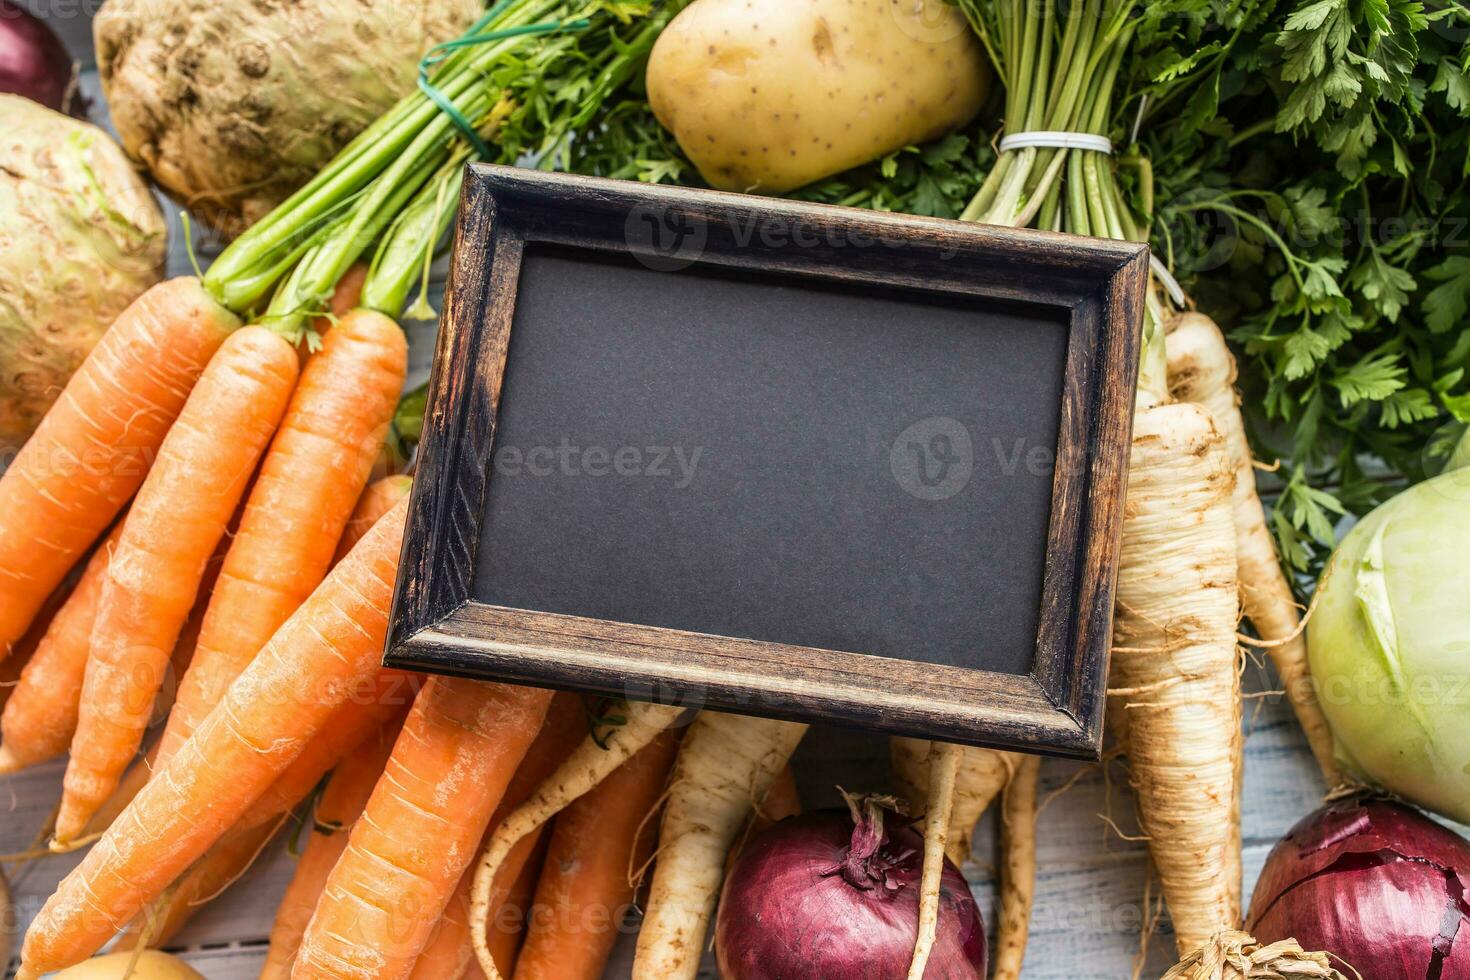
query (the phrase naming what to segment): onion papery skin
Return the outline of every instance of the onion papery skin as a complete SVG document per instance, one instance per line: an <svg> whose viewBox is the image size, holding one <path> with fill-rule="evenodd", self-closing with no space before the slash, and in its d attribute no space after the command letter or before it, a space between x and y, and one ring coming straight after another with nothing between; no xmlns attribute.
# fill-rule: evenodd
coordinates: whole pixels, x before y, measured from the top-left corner
<svg viewBox="0 0 1470 980"><path fill-rule="evenodd" d="M1273 849L1258 881L1247 920L1247 928L1262 944L1293 938L1308 950L1322 950L1338 957L1367 980L1463 980L1470 977L1470 842L1411 808L1385 799L1359 799L1331 804L1301 820Z"/></svg>
<svg viewBox="0 0 1470 980"><path fill-rule="evenodd" d="M883 881L864 891L851 884L841 868L848 858L855 824L847 810L818 811L783 821L748 843L724 882L716 928L716 947L722 980L905 980L916 939L923 850L922 837L908 827L890 827L873 863L882 866ZM964 877L948 859L942 876L938 936L924 975L925 980L984 980L986 960L985 925Z"/></svg>
<svg viewBox="0 0 1470 980"><path fill-rule="evenodd" d="M70 113L73 109L73 64L63 45L48 26L9 0L0 0L0 93L19 95L54 110Z"/></svg>

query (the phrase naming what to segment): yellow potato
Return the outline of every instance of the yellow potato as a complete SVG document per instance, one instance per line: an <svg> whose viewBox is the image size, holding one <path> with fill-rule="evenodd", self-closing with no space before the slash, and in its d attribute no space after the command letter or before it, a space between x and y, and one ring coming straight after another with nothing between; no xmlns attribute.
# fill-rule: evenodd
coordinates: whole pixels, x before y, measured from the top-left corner
<svg viewBox="0 0 1470 980"><path fill-rule="evenodd" d="M131 980L204 980L203 976L179 959L154 950L146 950L138 958L137 964L131 975ZM55 974L53 980L120 980L125 974L133 953L117 953L90 959Z"/></svg>
<svg viewBox="0 0 1470 980"><path fill-rule="evenodd" d="M969 121L979 109L989 89L990 71L983 50L961 13L941 0L697 0L673 19L653 47L646 75L649 100L654 112L711 185L727 190L780 193L873 159L904 146L931 139Z"/></svg>

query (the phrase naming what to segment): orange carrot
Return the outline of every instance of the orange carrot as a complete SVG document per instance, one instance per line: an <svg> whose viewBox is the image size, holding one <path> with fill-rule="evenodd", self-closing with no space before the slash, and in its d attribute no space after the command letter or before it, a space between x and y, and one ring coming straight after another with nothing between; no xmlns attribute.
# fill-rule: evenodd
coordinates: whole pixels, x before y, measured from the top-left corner
<svg viewBox="0 0 1470 980"><path fill-rule="evenodd" d="M275 836L286 820L283 814L275 823L228 834L185 873L163 899L146 908L119 938L112 951L130 951L141 945L158 948L168 944L196 913L241 877Z"/></svg>
<svg viewBox="0 0 1470 980"><path fill-rule="evenodd" d="M18 980L30 980L83 959L94 952L224 834L301 753L357 688L379 675L393 585L398 566L407 507L401 502L369 533L275 636L181 750L144 788L46 902L26 934Z"/></svg>
<svg viewBox="0 0 1470 980"><path fill-rule="evenodd" d="M414 964L409 980L456 980L463 976L474 956L470 940L469 911L469 892L473 876L470 872L463 876L430 939Z"/></svg>
<svg viewBox="0 0 1470 980"><path fill-rule="evenodd" d="M293 978L402 978L407 977L475 854L475 849L515 772L541 725L552 697L549 691L446 677L432 677L416 699L378 785L329 879L298 952Z"/></svg>
<svg viewBox="0 0 1470 980"><path fill-rule="evenodd" d="M89 654L77 726L54 836L59 846L71 843L112 791L139 746L172 652L195 599L209 558L220 541L260 457L280 421L297 378L297 357L288 340L264 327L249 326L232 333L209 364L160 449L159 456L131 507L102 587Z"/></svg>
<svg viewBox="0 0 1470 980"><path fill-rule="evenodd" d="M273 820L251 826L236 826L194 864L164 897L137 919L113 949L129 950L142 935L152 947L163 948L197 912L241 878L267 846L287 823L289 811L283 809ZM318 803L315 826L343 829L358 816L375 780L380 775L403 718L397 718L370 735L352 752L365 754L367 761L355 768L369 770L371 780L363 790L361 802L352 798L356 784L325 789ZM338 833L337 853L345 846L347 833ZM314 900L301 924L303 930L315 904ZM330 864L322 870L322 882L330 869ZM358 777L350 781L360 783L367 780Z"/></svg>
<svg viewBox="0 0 1470 980"><path fill-rule="evenodd" d="M524 907L530 903L532 896L528 895L525 902L519 905L514 900L516 888L530 870L540 871L539 860L544 856L549 839L546 825L542 825L518 840L506 854L496 873L486 898L486 946L501 978L512 975L521 944L525 922ZM470 917L474 914L472 871ZM471 952L475 952L471 932Z"/></svg>
<svg viewBox="0 0 1470 980"><path fill-rule="evenodd" d="M0 479L0 609L0 659L22 637L45 600L106 529L141 484L168 431L209 360L239 321L206 294L197 278L169 279L147 291L118 316Z"/></svg>
<svg viewBox="0 0 1470 980"><path fill-rule="evenodd" d="M646 820L662 796L679 743L674 731L667 729L589 792L558 814L552 826L548 853L531 908L528 932L515 966L515 980L601 980L623 919L635 896L629 870L641 867L651 855L656 822Z"/></svg>
<svg viewBox="0 0 1470 980"><path fill-rule="evenodd" d="M416 962L409 980L438 980L465 976L473 968L477 974L470 921L474 869L469 869L463 876L430 941ZM498 919L490 941L491 952L503 971L513 968L515 956L520 944L524 910L530 904L544 853L523 862L514 884L501 896L503 903L497 911L507 910L505 921ZM539 740L546 736L547 728L544 724ZM528 758L535 750L534 742Z"/></svg>
<svg viewBox="0 0 1470 980"><path fill-rule="evenodd" d="M343 533L335 560L340 560L370 527L397 502L408 494L412 486L412 477L405 475L390 475L373 482L364 491Z"/></svg>
<svg viewBox="0 0 1470 980"><path fill-rule="evenodd" d="M333 772L316 806L312 831L299 859L294 875L279 904L271 931L269 948L259 980L288 980L297 950L319 899L327 878L347 844L350 829L361 814L383 771L401 725L389 724L354 749Z"/></svg>
<svg viewBox="0 0 1470 980"><path fill-rule="evenodd" d="M553 696L541 729L525 756L488 826L487 837L509 814L523 803L587 738L589 723L583 697L567 692L559 692ZM512 965L520 944L524 916L514 905L515 889L523 883L531 864L538 870L547 839L537 829L509 852L496 874L487 903L488 946L494 959L506 969ZM470 956L474 955L469 921L471 902L464 915L467 949ZM471 868L460 884L468 903L475 872ZM532 895L527 894L520 907L528 906ZM534 876L528 890L534 892Z"/></svg>
<svg viewBox="0 0 1470 980"><path fill-rule="evenodd" d="M160 746L159 759L165 764L265 643L323 579L385 438L405 377L407 350L403 333L391 318L360 309L339 320L307 364L255 482L205 616L193 664L183 679Z"/></svg>
<svg viewBox="0 0 1470 980"><path fill-rule="evenodd" d="M227 551L239 525L242 510L238 509L215 551L206 566L204 574L201 579L195 602L181 630L170 661L170 667L175 680L183 677L192 662L212 593L221 573ZM167 707L162 707L163 712L171 711L177 689L165 692L169 695ZM155 742L153 756L156 762L158 743Z"/></svg>
<svg viewBox="0 0 1470 980"><path fill-rule="evenodd" d="M469 919L474 872L472 868L464 875L430 942L416 962L409 980L454 980L465 976L473 966L477 973ZM490 946L492 954L503 973L513 970L521 942L526 909L530 907L544 860L545 840L540 847L532 852L504 897L491 931Z"/></svg>
<svg viewBox="0 0 1470 980"><path fill-rule="evenodd" d="M528 921L527 911L531 906L544 864L550 837L549 833L538 833L520 843L531 845L523 856L512 854L511 860L519 866L509 887L502 896L496 896L497 905L489 923L488 945L493 961L499 966L502 977L513 974L518 962ZM471 937L470 951L473 956L473 937Z"/></svg>
<svg viewBox="0 0 1470 980"><path fill-rule="evenodd" d="M362 292L370 267L367 262L357 262L352 265L337 282L328 304L330 315L317 317L312 320L311 329L322 340L332 327L334 320L345 316L359 306ZM304 354L308 351L308 345L304 342L300 345Z"/></svg>
<svg viewBox="0 0 1470 980"><path fill-rule="evenodd" d="M89 837L105 830L132 801L152 776L156 747L156 742L149 751L145 751L124 775L116 790L95 814L85 830L83 837Z"/></svg>
<svg viewBox="0 0 1470 980"><path fill-rule="evenodd" d="M356 746L333 771L316 803L312 817L314 835L336 839L345 849L346 834L336 832L350 829L361 814L384 769L402 728L404 717L400 716L390 720Z"/></svg>
<svg viewBox="0 0 1470 980"><path fill-rule="evenodd" d="M305 798L316 785L365 739L383 728L393 716L404 713L423 684L422 676L385 669L353 691L348 702L337 709L323 730L241 818L240 825L246 827L268 822L281 813L292 809ZM334 564L344 557L384 514L407 494L408 485L403 485L400 493L389 492L397 478L386 478L367 487L343 535Z"/></svg>
<svg viewBox="0 0 1470 980"><path fill-rule="evenodd" d="M583 696L569 692L556 692L552 697L542 726L511 781L489 825L494 828L513 810L524 802L536 788L560 766L585 739L590 728Z"/></svg>
<svg viewBox="0 0 1470 980"><path fill-rule="evenodd" d="M47 599L24 636L14 644L11 655L0 662L0 714L18 687L22 676L62 608L67 604L78 582L68 581ZM0 744L0 775L15 770L4 768L6 757L3 744Z"/></svg>
<svg viewBox="0 0 1470 980"><path fill-rule="evenodd" d="M251 826L269 821L281 813L294 808L354 747L385 724L385 720L406 710L423 683L422 676L386 669L353 692L347 704L342 705L317 737L257 801L241 820L241 826ZM393 476L375 482L366 489L342 537L334 564L345 556L378 520L403 498L411 487L411 477Z"/></svg>
<svg viewBox="0 0 1470 980"><path fill-rule="evenodd" d="M120 520L100 547L94 553L63 607L56 613L0 716L0 773L10 773L65 753L75 730L93 620L110 557L120 539L123 525Z"/></svg>
<svg viewBox="0 0 1470 980"><path fill-rule="evenodd" d="M391 670L380 670L377 675L362 682L359 688L350 694L347 702L336 709L322 729L305 747L297 757L247 809L238 822L241 828L273 822L280 814L290 811L307 798L320 781L365 740L406 713L423 684L422 676Z"/></svg>

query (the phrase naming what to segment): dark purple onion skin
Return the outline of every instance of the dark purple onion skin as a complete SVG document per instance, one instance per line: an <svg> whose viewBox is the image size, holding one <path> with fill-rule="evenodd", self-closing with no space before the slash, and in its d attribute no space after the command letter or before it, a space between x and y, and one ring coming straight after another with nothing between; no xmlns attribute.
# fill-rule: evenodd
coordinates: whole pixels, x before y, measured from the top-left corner
<svg viewBox="0 0 1470 980"><path fill-rule="evenodd" d="M916 937L923 844L921 836L908 827L890 827L871 867L883 867L884 882L864 891L854 886L839 868L848 860L855 822L846 810L823 810L784 820L747 843L725 881L716 924L716 948L722 980L905 980ZM985 980L986 942L982 916L960 871L946 859L942 880L939 924L935 947L924 973L925 980Z"/></svg>
<svg viewBox="0 0 1470 980"><path fill-rule="evenodd" d="M73 64L64 47L48 26L9 0L0 0L0 92L19 95L58 111L71 112L75 107L70 104Z"/></svg>
<svg viewBox="0 0 1470 980"><path fill-rule="evenodd" d="M1367 980L1470 980L1470 842L1405 805L1382 799L1352 799L1329 805L1301 820L1272 851L1256 887L1247 920L1247 931L1264 944L1294 937L1304 948L1338 955Z"/></svg>

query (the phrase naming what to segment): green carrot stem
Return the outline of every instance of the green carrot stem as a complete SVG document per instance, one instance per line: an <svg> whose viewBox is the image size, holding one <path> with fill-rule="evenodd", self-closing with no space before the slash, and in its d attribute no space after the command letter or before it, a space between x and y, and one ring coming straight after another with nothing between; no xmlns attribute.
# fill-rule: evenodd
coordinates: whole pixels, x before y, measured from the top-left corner
<svg viewBox="0 0 1470 980"><path fill-rule="evenodd" d="M277 278L294 264L290 257L301 255L301 239L313 233L317 224L345 199L365 189L386 171L398 177L415 173L438 144L453 140L452 124L424 94L416 91L405 97L345 149L312 180L224 251L205 276L205 286L223 305L242 313L261 298ZM483 104L494 81L490 68L509 53L534 40L534 35L521 35L451 52L433 75L433 85L461 112ZM507 30L522 27L567 9L555 0L509 0L492 8L493 17L482 18L475 29ZM375 185L367 203L372 209L398 196L399 189ZM384 220L377 211L358 221L357 234ZM348 250L339 250L324 267L336 268Z"/></svg>
<svg viewBox="0 0 1470 980"><path fill-rule="evenodd" d="M375 254L363 287L360 305L396 319L402 315L407 305L408 296L416 281L420 281L437 245L452 222L463 179L466 150L448 160L401 213L384 237Z"/></svg>

